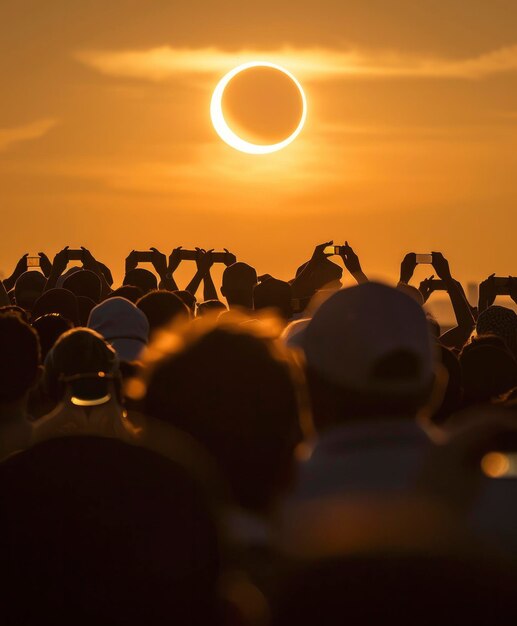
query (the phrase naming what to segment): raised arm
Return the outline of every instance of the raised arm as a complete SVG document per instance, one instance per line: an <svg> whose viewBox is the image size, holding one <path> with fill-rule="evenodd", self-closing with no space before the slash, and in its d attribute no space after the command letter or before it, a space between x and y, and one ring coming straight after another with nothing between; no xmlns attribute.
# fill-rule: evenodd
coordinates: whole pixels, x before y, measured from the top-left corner
<svg viewBox="0 0 517 626"><path fill-rule="evenodd" d="M50 272L48 276L44 291L47 291L56 287L57 282L60 277L65 270L68 263L68 246L67 246L55 255Z"/></svg>
<svg viewBox="0 0 517 626"><path fill-rule="evenodd" d="M341 247L340 255L346 268L358 284L368 282L368 279L362 270L358 256L354 251L347 241L345 241L345 245Z"/></svg>
<svg viewBox="0 0 517 626"><path fill-rule="evenodd" d="M192 279L186 288L188 292L195 296L201 282L203 280L213 264L212 252L211 250L207 252L200 248L196 248L197 252L196 264L197 268L196 272Z"/></svg>
<svg viewBox="0 0 517 626"><path fill-rule="evenodd" d="M13 272L10 277L4 279L3 283L6 291L8 292L13 289L17 280L27 269L27 262L28 252L21 257L16 266Z"/></svg>
<svg viewBox="0 0 517 626"><path fill-rule="evenodd" d="M330 241L317 245L315 248L312 256L304 268L300 273L293 281L291 285L293 298L300 299L311 298L317 290L317 285L314 276L315 269L319 263L327 257L323 250L334 242Z"/></svg>
<svg viewBox="0 0 517 626"><path fill-rule="evenodd" d="M84 269L88 269L94 273L99 277L101 284L101 301L105 298L111 293L111 289L99 264L89 250L81 246L81 248L83 251L83 257L82 261Z"/></svg>
<svg viewBox="0 0 517 626"><path fill-rule="evenodd" d="M176 291L178 288L173 277L173 272L179 264L179 260L171 272L170 267L170 262L168 265L166 255L160 252L157 248L151 247L151 251L153 252L152 263L155 270L160 277L159 288L170 291ZM170 255L172 259L174 252Z"/></svg>
<svg viewBox="0 0 517 626"><path fill-rule="evenodd" d="M444 282L451 301L457 322L457 326L443 334L440 339L445 346L457 348L461 348L467 340L475 326L475 321L469 304L460 283L453 279L450 270L448 262L442 254L438 252L432 252L432 264L439 278Z"/></svg>
<svg viewBox="0 0 517 626"><path fill-rule="evenodd" d="M416 255L413 251L409 253L407 253L401 263L399 283L408 284L412 277L414 273L417 264L416 261Z"/></svg>

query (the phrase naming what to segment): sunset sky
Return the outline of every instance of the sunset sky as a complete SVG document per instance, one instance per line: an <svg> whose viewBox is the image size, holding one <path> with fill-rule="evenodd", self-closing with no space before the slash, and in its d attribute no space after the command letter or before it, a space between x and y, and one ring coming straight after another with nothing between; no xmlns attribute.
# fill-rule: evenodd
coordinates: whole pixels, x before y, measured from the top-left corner
<svg viewBox="0 0 517 626"><path fill-rule="evenodd" d="M460 280L482 279L492 272L517 274L517 2L513 0L446 0L419 2L412 0L330 0L286 2L200 1L3 0L0 4L0 200L3 236L0 251L0 269L9 274L16 259L24 252L47 251L51 256L64 245L88 247L121 278L124 258L130 250L156 246L167 253L175 245L228 248L259 269L287 280L321 240L349 241L359 253L367 274L394 279L403 253L443 250ZM223 143L214 131L209 116L210 99L217 82L228 70L249 59L276 62L294 73L304 87L308 102L307 125L294 143L279 153L262 156L241 154Z"/></svg>

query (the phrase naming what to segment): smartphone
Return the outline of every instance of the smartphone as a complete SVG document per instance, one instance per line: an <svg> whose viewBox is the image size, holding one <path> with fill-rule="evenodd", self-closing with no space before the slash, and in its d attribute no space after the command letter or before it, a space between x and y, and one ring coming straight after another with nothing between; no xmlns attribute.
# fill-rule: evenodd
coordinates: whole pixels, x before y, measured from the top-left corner
<svg viewBox="0 0 517 626"><path fill-rule="evenodd" d="M76 250L68 249L67 252L67 257L68 261L82 261L83 257L83 250Z"/></svg>
<svg viewBox="0 0 517 626"><path fill-rule="evenodd" d="M431 292L438 291L446 291L447 289L443 280L437 279L432 279L428 284L429 289Z"/></svg>
<svg viewBox="0 0 517 626"><path fill-rule="evenodd" d="M324 248L324 254L329 255L339 255L341 251L342 246L336 245L332 245Z"/></svg>
<svg viewBox="0 0 517 626"><path fill-rule="evenodd" d="M509 283L508 278L504 277L494 277L495 291L497 295L509 295Z"/></svg>
<svg viewBox="0 0 517 626"><path fill-rule="evenodd" d="M432 254L416 254L416 264L432 264Z"/></svg>
<svg viewBox="0 0 517 626"><path fill-rule="evenodd" d="M28 256L27 259L27 267L40 267L40 257L38 256Z"/></svg>
<svg viewBox="0 0 517 626"><path fill-rule="evenodd" d="M193 250L182 249L178 252L180 252L180 256L181 260L196 260L197 258L198 252L195 250Z"/></svg>
<svg viewBox="0 0 517 626"><path fill-rule="evenodd" d="M216 263L225 263L227 258L227 253L223 251L224 252L212 252L212 258L215 264Z"/></svg>
<svg viewBox="0 0 517 626"><path fill-rule="evenodd" d="M151 262L153 257L153 252L151 251L136 251L135 253L135 257L138 262Z"/></svg>

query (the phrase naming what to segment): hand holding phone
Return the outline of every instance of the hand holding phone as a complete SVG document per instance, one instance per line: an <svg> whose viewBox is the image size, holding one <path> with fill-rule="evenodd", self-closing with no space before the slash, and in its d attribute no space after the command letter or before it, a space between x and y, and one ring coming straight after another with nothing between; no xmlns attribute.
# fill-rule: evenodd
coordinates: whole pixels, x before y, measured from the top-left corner
<svg viewBox="0 0 517 626"><path fill-rule="evenodd" d="M336 245L329 245L324 248L323 253L328 256L339 255L341 252L342 246Z"/></svg>

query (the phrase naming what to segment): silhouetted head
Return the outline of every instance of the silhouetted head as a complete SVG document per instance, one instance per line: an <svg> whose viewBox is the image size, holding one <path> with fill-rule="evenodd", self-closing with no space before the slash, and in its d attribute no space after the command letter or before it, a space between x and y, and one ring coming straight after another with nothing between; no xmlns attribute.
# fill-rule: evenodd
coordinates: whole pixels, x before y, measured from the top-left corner
<svg viewBox="0 0 517 626"><path fill-rule="evenodd" d="M486 334L494 334L502 338L511 352L517 359L517 314L513 310L500 306L492 305L479 314L476 325L476 330L479 335Z"/></svg>
<svg viewBox="0 0 517 626"><path fill-rule="evenodd" d="M461 370L463 389L463 401L465 405L487 402L517 386L517 362L501 337L493 336L479 336L464 346L459 358Z"/></svg>
<svg viewBox="0 0 517 626"><path fill-rule="evenodd" d="M74 326L79 324L79 314L77 300L74 294L68 290L61 288L55 288L44 292L40 298L34 304L32 312L32 318L36 319L41 316L48 313L58 313L70 321Z"/></svg>
<svg viewBox="0 0 517 626"><path fill-rule="evenodd" d="M188 308L180 298L175 293L160 290L150 292L144 296L137 302L137 306L147 317L149 324L150 333L177 320L188 320L190 316L190 312Z"/></svg>
<svg viewBox="0 0 517 626"><path fill-rule="evenodd" d="M149 323L145 314L132 303L124 298L115 297L106 300L92 309L88 322L88 327L97 331L113 346L121 360L131 361L138 359L148 340L149 332Z"/></svg>
<svg viewBox="0 0 517 626"><path fill-rule="evenodd" d="M258 284L254 287L253 294L254 310L271 309L275 309L278 315L288 321L293 315L292 304L292 292L291 285L287 282L272 278L270 278Z"/></svg>
<svg viewBox="0 0 517 626"><path fill-rule="evenodd" d="M417 303L399 290L380 284L370 282L350 288L337 291L322 304L301 334L299 344L304 351L308 368L308 377L315 415L320 425L329 424L366 416L379 417L386 415L414 417L418 408L424 405L431 391L434 379L434 351L425 314Z"/></svg>
<svg viewBox="0 0 517 626"><path fill-rule="evenodd" d="M343 271L340 266L326 258L319 261L313 268L313 273L312 277L316 291L325 288L337 288L341 287L341 282ZM297 269L296 274L297 278L306 267L308 263L304 263Z"/></svg>
<svg viewBox="0 0 517 626"><path fill-rule="evenodd" d="M105 264L98 261L97 262L97 263L107 283L110 287L113 285L113 279L111 271Z"/></svg>
<svg viewBox="0 0 517 626"><path fill-rule="evenodd" d="M111 292L105 299L116 297L121 297L126 299L135 304L145 293L139 287L131 285L125 285Z"/></svg>
<svg viewBox="0 0 517 626"><path fill-rule="evenodd" d="M25 271L17 280L14 288L16 304L26 310L30 311L36 301L42 294L46 283L46 279L44 275L37 271Z"/></svg>
<svg viewBox="0 0 517 626"><path fill-rule="evenodd" d="M95 303L99 302L101 294L101 282L98 276L92 271L83 269L69 275L63 283L63 288L72 292L76 297L80 296L87 297Z"/></svg>
<svg viewBox="0 0 517 626"><path fill-rule="evenodd" d="M123 281L123 285L129 285L139 287L142 291L144 295L150 291L158 289L158 282L156 276L151 271L141 268L136 268L127 272Z"/></svg>
<svg viewBox="0 0 517 626"><path fill-rule="evenodd" d="M72 328L71 322L55 312L50 314L46 314L38 318L32 323L32 327L36 330L40 341L42 359L44 360L46 356L57 340L61 335Z"/></svg>
<svg viewBox="0 0 517 626"><path fill-rule="evenodd" d="M89 298L82 296L78 296L77 300L79 315L79 325L84 327L88 325L87 324L91 310L96 306L95 302Z"/></svg>
<svg viewBox="0 0 517 626"><path fill-rule="evenodd" d="M297 391L291 363L284 347L273 340L260 336L251 324L239 325L232 323L209 323L200 320L167 348L167 341L163 337L150 346L148 352L150 363L158 356L158 361L146 372L149 377L144 405L147 414L165 421L190 434L213 454L223 471L239 504L252 509L267 510L290 482L294 449L301 437Z"/></svg>
<svg viewBox="0 0 517 626"><path fill-rule="evenodd" d="M194 316L195 312L196 303L197 301L195 296L188 291L184 290L177 290L172 292L183 301L183 303L187 306L189 310L191 315Z"/></svg>
<svg viewBox="0 0 517 626"><path fill-rule="evenodd" d="M224 303L216 299L212 299L214 300L209 300L199 303L197 307L197 316L200 317L206 315L215 315L228 310Z"/></svg>
<svg viewBox="0 0 517 626"><path fill-rule="evenodd" d="M236 306L251 309L253 308L253 290L257 282L257 274L255 269L246 263L241 262L237 262L225 268L223 273L221 291L231 308Z"/></svg>
<svg viewBox="0 0 517 626"><path fill-rule="evenodd" d="M0 405L22 400L36 383L38 378L41 358L39 341L35 330L15 313L9 312L0 314Z"/></svg>
<svg viewBox="0 0 517 626"><path fill-rule="evenodd" d="M397 289L404 293L413 299L422 307L424 303L424 298L422 294L419 289L411 285L404 283L398 283Z"/></svg>
<svg viewBox="0 0 517 626"><path fill-rule="evenodd" d="M118 361L115 351L107 343L101 335L93 330L84 328L76 328L63 333L48 354L45 362L44 385L46 392L53 401L57 402L62 399L66 386L62 379L80 375L95 375L101 372L106 375L118 377Z"/></svg>

